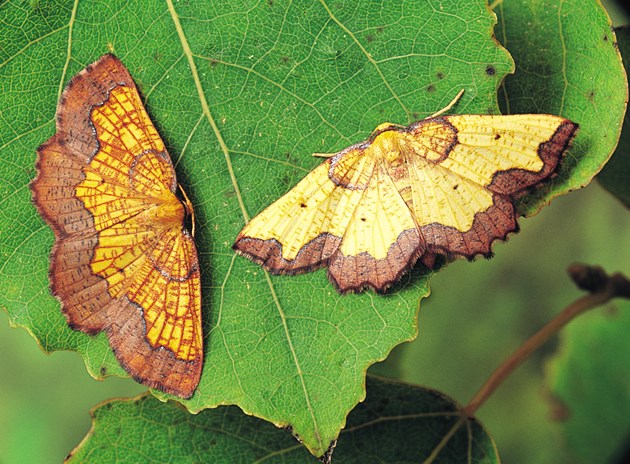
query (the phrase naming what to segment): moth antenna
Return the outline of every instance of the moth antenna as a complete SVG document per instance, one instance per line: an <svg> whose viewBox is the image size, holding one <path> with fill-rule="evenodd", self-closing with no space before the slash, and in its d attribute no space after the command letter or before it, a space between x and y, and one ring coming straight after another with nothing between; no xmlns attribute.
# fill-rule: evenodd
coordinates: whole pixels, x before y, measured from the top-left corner
<svg viewBox="0 0 630 464"><path fill-rule="evenodd" d="M194 210L192 204L192 203L184 190L181 186L182 185L178 184L178 187L184 198L185 207L187 211L188 215L189 213L191 217L191 234L194 238L195 234L195 217Z"/></svg>
<svg viewBox="0 0 630 464"><path fill-rule="evenodd" d="M451 109L459 100L463 94L465 89L461 89L455 97L448 105L437 112L426 118L427 119L433 118L443 114Z"/></svg>

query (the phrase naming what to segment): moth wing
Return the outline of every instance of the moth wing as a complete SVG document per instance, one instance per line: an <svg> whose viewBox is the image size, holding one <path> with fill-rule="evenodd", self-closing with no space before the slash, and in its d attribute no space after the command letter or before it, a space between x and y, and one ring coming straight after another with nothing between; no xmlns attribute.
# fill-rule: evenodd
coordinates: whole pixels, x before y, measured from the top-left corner
<svg viewBox="0 0 630 464"><path fill-rule="evenodd" d="M559 116L543 114L524 114L522 115L469 115L449 116L442 118L457 127L457 144L441 164L446 169L471 181L483 186L496 193L515 196L546 178L557 168L559 162L572 140L578 128L577 124Z"/></svg>
<svg viewBox="0 0 630 464"><path fill-rule="evenodd" d="M361 291L365 288L371 288L378 292L383 292L414 264L417 258L425 252L425 245L418 232L416 221L389 173L383 160L379 160L369 183L365 189L346 227L340 247L330 260L329 277L341 293Z"/></svg>
<svg viewBox="0 0 630 464"><path fill-rule="evenodd" d="M141 383L183 397L190 397L198 384L202 363L199 272L194 244L182 227L183 207L174 195L176 186L175 173L163 143L144 108L132 79L123 64L112 55L106 55L73 78L63 93L57 113L57 133L38 149L37 176L31 184L35 205L56 234L51 258L50 278L52 291L61 301L64 314L72 327L91 334L106 330L116 356L124 368ZM164 312L163 319L168 320L170 310L172 322L152 336L147 331L153 311ZM186 280L178 277L182 271L171 259L185 259L183 266L189 268ZM136 301L142 291L152 297L151 312L141 305L148 300ZM195 325L194 331L189 328L190 320ZM183 338L178 341L180 330Z"/></svg>
<svg viewBox="0 0 630 464"><path fill-rule="evenodd" d="M247 223L238 236L233 247L238 253L261 265L272 273L281 274L297 274L311 271L326 265L341 243L341 239L355 209L363 194L363 190L346 186L367 184L372 174L374 162L373 158L364 156L362 151L353 146L322 163L307 175L292 189ZM338 175L335 179L329 176L336 168Z"/></svg>
<svg viewBox="0 0 630 464"><path fill-rule="evenodd" d="M577 124L557 116L545 115L490 116L486 115L462 115L429 119L409 126L410 148L405 155L408 167L408 185L404 185L406 200L415 217L427 247L427 254L422 258L426 265L432 266L435 254L473 258L477 254L490 255L492 241L506 238L508 233L518 229L513 202L515 198L550 175L555 169L577 130ZM446 149L431 150L435 146Z"/></svg>

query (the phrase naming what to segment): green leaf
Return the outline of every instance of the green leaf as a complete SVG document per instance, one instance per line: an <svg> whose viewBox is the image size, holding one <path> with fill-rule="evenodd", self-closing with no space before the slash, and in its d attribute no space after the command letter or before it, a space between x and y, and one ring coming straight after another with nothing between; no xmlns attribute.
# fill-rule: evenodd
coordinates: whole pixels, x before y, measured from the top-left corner
<svg viewBox="0 0 630 464"><path fill-rule="evenodd" d="M502 44L508 48L516 63L515 76L508 76L499 94L502 98L502 107L506 113L548 113L562 115L580 124L579 132L555 179L549 182L534 195L524 197L518 207L525 216L533 214L554 197L587 185L606 162L617 145L626 108L628 88L627 80L609 17L599 2L578 0L559 1L555 0L510 0L499 4L496 11L499 16L497 35Z"/></svg>
<svg viewBox="0 0 630 464"><path fill-rule="evenodd" d="M112 374L123 375L103 335L91 337L70 330L48 290L47 271L52 234L32 207L27 183L34 177L35 148L54 133L54 112L60 92L71 76L105 52L114 51L133 74L149 111L176 164L179 179L196 206L198 245L203 272L203 312L207 357L197 394L185 404L192 412L227 403L281 426L290 426L314 455L322 455L344 426L347 413L363 398L366 367L386 357L393 346L416 337L418 301L428 294L427 277L416 269L385 297L368 293L339 297L322 271L297 277L270 277L255 265L234 255L230 246L246 220L284 193L320 161L310 156L311 152L332 152L364 139L383 121L405 124L440 110L462 87L466 91L454 110L459 113L497 113L496 92L503 77L514 68L510 55L493 40L494 17L482 0L454 3L443 9L429 3L388 2L376 8L371 2L270 2L263 3L202 1L177 3L135 2L84 3L79 0L0 5L0 109L0 203L0 307L7 308L12 324L28 329L46 351L68 349L82 353L90 373L96 377ZM581 142L579 136L571 159L594 159L575 171L581 181L569 182L574 173L564 172L562 185L553 188L568 190L594 174L606 157L597 141ZM579 107L584 100L570 85L553 88L553 98L565 100L565 108ZM592 105L582 112L591 119ZM618 61L600 65L614 68Z"/></svg>
<svg viewBox="0 0 630 464"><path fill-rule="evenodd" d="M614 154L610 160L599 174L597 178L601 185L614 195L621 200L623 204L630 208L630 120L626 117L624 120L620 141ZM620 52L622 56L626 60L630 59L630 27L623 27L615 29Z"/></svg>
<svg viewBox="0 0 630 464"><path fill-rule="evenodd" d="M245 415L236 407L227 407L204 411L192 417L174 403L163 404L151 396L144 395L135 399L110 401L99 406L92 411L93 423L90 432L71 454L68 464L87 462L146 462L148 456L159 462L240 463L263 462L318 463L289 433L260 420ZM460 417L459 406L450 399L435 391L368 376L368 397L348 416L348 426L341 434L332 454L333 462L352 463L379 462L414 463L423 462L431 455L436 463L499 463L496 447L479 422Z"/></svg>
<svg viewBox="0 0 630 464"><path fill-rule="evenodd" d="M148 109L173 156L180 180L196 205L199 252L202 268L206 355L204 371L197 393L186 405L192 412L222 404L236 404L248 413L291 428L314 454L321 455L336 437L349 410L363 398L366 367L384 358L395 345L416 336L418 300L428 293L426 276L416 271L386 297L370 294L339 297L322 272L296 277L269 277L257 266L233 254L231 244L246 220L286 191L319 162L310 153L335 151L367 137L372 129L386 120L405 124L445 106L462 87L468 90L458 107L461 112L496 111L496 88L513 65L509 56L491 37L494 18L481 1L462 3L445 12L392 2L385 9L351 3L271 2L251 5L232 2L138 3L41 2L23 8L7 3L1 8L3 47L0 61L2 112L1 154L2 222L0 276L3 293L0 304L8 309L12 324L26 327L46 350L73 349L82 352L91 375L122 374L102 335L94 338L69 330L56 302L48 293L47 271L52 235L30 203L29 181L34 177L35 148L54 133L54 113L60 91L72 75L107 51L113 51L126 63L141 90Z"/></svg>
<svg viewBox="0 0 630 464"><path fill-rule="evenodd" d="M558 352L549 362L547 372L548 384L554 399L556 415L564 424L567 446L578 462L588 463L597 462L615 462L613 458L622 451L621 447L625 446L630 428L630 389L630 339L628 335L630 328L630 301L618 301L611 307L583 315L571 323L562 333Z"/></svg>

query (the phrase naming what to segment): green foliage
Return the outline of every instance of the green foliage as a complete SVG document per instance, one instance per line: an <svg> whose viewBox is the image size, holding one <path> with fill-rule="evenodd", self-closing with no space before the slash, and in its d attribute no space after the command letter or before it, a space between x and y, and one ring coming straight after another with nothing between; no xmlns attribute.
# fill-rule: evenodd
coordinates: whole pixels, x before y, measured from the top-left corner
<svg viewBox="0 0 630 464"><path fill-rule="evenodd" d="M576 0L559 2L554 0L515 0L503 2L496 8L500 19L497 34L501 42L508 48L516 63L517 73L507 78L500 94L506 113L543 113L560 114L580 124L580 131L555 180L546 184L536 195L525 197L520 205L522 213L529 215L537 211L553 197L587 185L611 155L617 144L626 107L628 89L626 76L608 16L597 2Z"/></svg>
<svg viewBox="0 0 630 464"><path fill-rule="evenodd" d="M453 111L460 113L497 113L496 92L504 76L514 70L510 55L492 39L494 17L482 1L453 3L443 10L430 3L388 2L376 9L370 2L267 2L258 4L208 1L176 3L136 2L42 2L19 6L11 2L0 5L0 109L0 203L0 306L7 310L12 324L26 328L46 350L74 350L81 353L92 376L123 375L104 336L90 337L70 330L48 290L47 270L52 234L30 204L29 182L34 176L35 148L54 133L54 113L59 94L70 77L105 52L114 51L135 77L148 109L175 162L179 178L196 207L198 244L202 267L206 361L198 393L184 405L193 412L229 403L279 426L290 426L314 455L322 455L344 426L348 412L364 397L365 370L386 357L394 346L416 336L418 301L428 294L428 277L417 269L384 298L369 292L340 298L322 272L296 277L269 277L257 266L233 255L230 246L244 222L285 192L319 162L310 153L334 151L366 138L374 127L385 121L406 124L443 108L462 87L466 92ZM625 76L602 8L564 1L561 13L550 7L533 11L518 1L501 6L501 26L507 46L519 54L519 71L504 87L510 112L549 112L571 117L583 127L565 168L550 191L524 199L523 212L536 210L532 205L587 183L613 150L624 105ZM513 37L534 18L542 50ZM147 399L156 408L165 408L164 421L172 417L173 408ZM592 75L605 74L610 85L593 84ZM519 72L526 57L532 61Z"/></svg>
<svg viewBox="0 0 630 464"><path fill-rule="evenodd" d="M10 81L20 79L19 68L27 66L34 77L25 85L46 116L37 123L28 124L27 107L15 106L5 113L10 133L27 134L6 144L2 156L19 160L18 178L9 184L16 203L14 222L25 226L11 229L11 248L4 266L3 278L11 289L5 303L14 324L26 326L47 349L76 349L82 352L93 375L120 371L101 337L94 339L69 330L58 310L58 303L47 294L46 270L52 235L30 206L27 183L33 176L34 148L54 132L53 115L61 83L111 47L131 70L177 165L179 177L196 206L202 278L207 355L200 387L186 406L194 411L223 404L236 404L249 413L292 428L314 454L321 455L338 434L350 409L364 397L364 374L369 365L384 358L395 345L416 336L418 299L427 293L426 278L416 272L400 289L383 298L370 293L342 298L333 289L322 272L307 276L270 278L257 266L233 255L230 246L250 211L257 212L285 191L318 162L310 153L336 150L366 137L383 119L405 123L442 107L462 88L470 90L459 106L470 113L493 107L500 78L511 69L511 58L490 37L494 17L481 2L462 4L459 9L438 15L432 8L410 12L396 5L378 11L338 4L263 4L252 10L231 3L218 13L213 5L196 3L169 8L150 2L139 16L131 4L78 6L75 16L58 14L38 43L13 56L4 67L8 83L5 98L15 100ZM12 21L43 21L43 11L37 8ZM61 38L71 34L71 60ZM440 41L431 40L431 30L442 29ZM489 64L497 71L491 77L484 71ZM118 20L100 22L116 11ZM467 34L460 31L467 23L475 26ZM444 43L454 43L453 49L444 54ZM193 73L188 60L192 59L197 72ZM32 277L26 287L24 273Z"/></svg>
<svg viewBox="0 0 630 464"><path fill-rule="evenodd" d="M243 415L236 407L207 410L192 416L172 402L163 404L148 395L130 400L116 400L100 405L92 411L93 425L86 439L73 452L68 464L103 462L145 463L148 455L158 462L236 463L314 463L319 462L285 432L263 421ZM375 378L368 376L368 395L365 401L354 409L349 416L346 428L341 433L339 443L332 456L336 462L351 463L381 462L412 463L423 462L434 454L444 456L439 463L499 463L495 445L477 421L461 418L459 406L450 399L435 391ZM451 437L447 442L441 443L445 436Z"/></svg>
<svg viewBox="0 0 630 464"><path fill-rule="evenodd" d="M556 414L564 425L567 445L575 460L580 463L611 462L621 453L620 444L624 444L630 430L630 393L628 389L630 382L630 370L627 363L630 358L630 339L627 334L630 323L630 302L621 301L605 309L584 315L576 320L562 333L560 348L549 364L547 374L549 386L554 399Z"/></svg>
<svg viewBox="0 0 630 464"><path fill-rule="evenodd" d="M561 335L561 345L556 355L551 359L547 371L549 387L553 396L557 418L563 422L567 446L576 462L586 463L595 462L616 462L623 451L619 446L627 442L630 425L630 395L628 388L630 381L630 370L627 363L630 358L630 340L627 335L630 324L630 303L623 301L614 304L604 310L585 315L572 323ZM597 177L600 183L623 203L630 208L630 128L626 117L623 121L623 130L614 154ZM627 60L630 56L630 28L624 27L615 30L620 55Z"/></svg>

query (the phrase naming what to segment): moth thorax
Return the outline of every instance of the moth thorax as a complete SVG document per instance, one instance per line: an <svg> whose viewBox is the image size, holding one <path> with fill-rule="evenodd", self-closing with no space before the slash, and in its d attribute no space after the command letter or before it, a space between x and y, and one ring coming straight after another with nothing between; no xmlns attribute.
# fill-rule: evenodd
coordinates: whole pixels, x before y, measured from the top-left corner
<svg viewBox="0 0 630 464"><path fill-rule="evenodd" d="M401 164L403 160L402 152L404 147L400 145L405 144L405 140L397 130L385 130L385 131L377 135L371 146L377 155L389 163L394 166Z"/></svg>
<svg viewBox="0 0 630 464"><path fill-rule="evenodd" d="M174 194L172 197L163 201L151 209L151 219L154 224L161 224L167 227L171 227L175 225L181 226L184 222L186 214L186 211L184 206Z"/></svg>

